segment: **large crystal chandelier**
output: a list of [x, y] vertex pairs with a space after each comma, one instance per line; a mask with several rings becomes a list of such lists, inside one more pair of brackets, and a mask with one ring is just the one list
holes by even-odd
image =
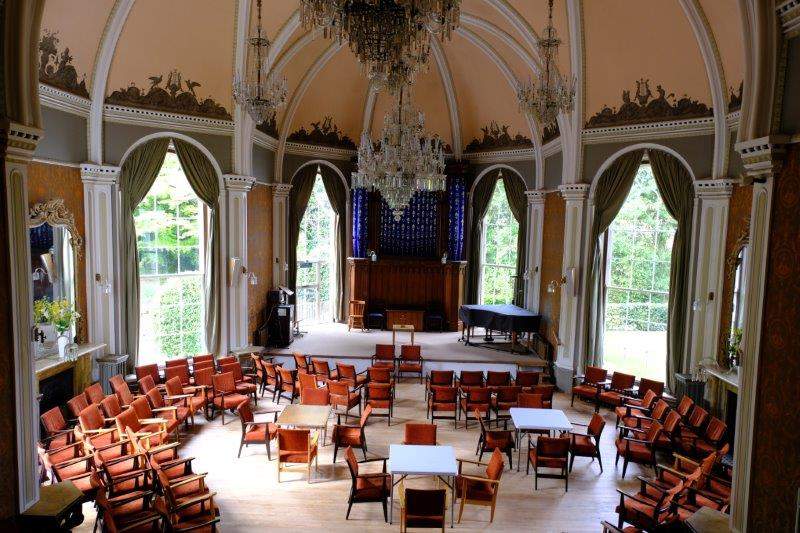
[[300, 0], [300, 13], [302, 24], [307, 28], [323, 28], [325, 37], [346, 41], [370, 77], [396, 94], [404, 86], [412, 84], [417, 73], [426, 66], [430, 51], [430, 40], [432, 36], [449, 39], [460, 21], [460, 0]]
[[562, 41], [558, 36], [553, 24], [553, 0], [549, 0], [549, 11], [548, 24], [537, 41], [539, 53], [544, 63], [544, 70], [539, 78], [538, 86], [530, 81], [518, 84], [517, 95], [521, 111], [536, 118], [543, 125], [554, 123], [559, 113], [573, 110], [576, 79], [565, 81], [557, 70], [557, 61], [558, 49]]
[[272, 70], [268, 60], [268, 53], [270, 45], [269, 39], [264, 36], [262, 26], [262, 0], [257, 0], [257, 28], [256, 35], [251, 37], [247, 40], [248, 44], [247, 67], [243, 77], [237, 76], [233, 85], [233, 96], [236, 101], [253, 119], [258, 124], [274, 120], [277, 108], [285, 104], [287, 93], [287, 83], [285, 78]]
[[442, 191], [446, 190], [445, 161], [443, 145], [438, 136], [428, 137], [424, 131], [424, 114], [413, 108], [409, 98], [404, 98], [404, 92], [402, 88], [399, 93], [397, 107], [384, 117], [384, 124], [379, 145], [376, 150], [367, 132], [362, 135], [358, 155], [358, 171], [352, 174], [353, 187], [363, 187], [378, 191], [392, 210], [395, 220], [400, 220], [404, 211], [417, 191]]

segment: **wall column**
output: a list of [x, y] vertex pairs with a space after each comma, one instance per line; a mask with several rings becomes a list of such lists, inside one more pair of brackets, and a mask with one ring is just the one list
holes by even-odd
[[527, 279], [525, 280], [526, 294], [525, 300], [527, 309], [533, 312], [538, 312], [540, 304], [539, 299], [540, 295], [541, 273], [544, 214], [545, 191], [540, 190], [530, 190], [525, 192], [527, 199], [527, 230], [526, 241], [528, 245], [528, 256], [526, 260], [526, 269]]
[[84, 188], [86, 260], [88, 342], [93, 343], [107, 343], [107, 353], [118, 353], [117, 313], [119, 314], [117, 293], [119, 282], [115, 265], [115, 255], [114, 240], [116, 219], [114, 211], [120, 167], [85, 163], [81, 165], [81, 176]]
[[289, 212], [288, 197], [292, 184], [274, 183], [270, 185], [273, 189], [273, 282], [275, 286], [281, 285], [286, 286], [287, 282], [288, 256], [288, 220]]
[[694, 277], [691, 290], [690, 305], [692, 310], [687, 367], [678, 371], [689, 371], [693, 369], [705, 359], [716, 359], [718, 347], [722, 287], [724, 279], [726, 234], [727, 230], [729, 202], [732, 191], [732, 179], [707, 179], [694, 181], [697, 216], [697, 227], [695, 231], [695, 252]]
[[[228, 254], [226, 263], [228, 270], [226, 277], [227, 281], [227, 292], [229, 301], [228, 328], [229, 334], [228, 343], [231, 350], [248, 346], [248, 294], [249, 284], [247, 279], [248, 265], [247, 195], [255, 183], [255, 177], [227, 174], [223, 176], [227, 190], [228, 204]], [[236, 267], [231, 271], [231, 266]]]
[[564, 244], [562, 265], [562, 275], [568, 279], [561, 287], [561, 303], [559, 329], [560, 343], [555, 364], [557, 387], [562, 390], [569, 390], [572, 384], [572, 376], [581, 359], [579, 351], [580, 319], [580, 304], [583, 298], [578, 289], [581, 285], [580, 281], [584, 274], [583, 261], [583, 249], [586, 202], [590, 185], [582, 183], [579, 184], [565, 184], [558, 187], [565, 202]]
[[731, 529], [740, 533], [747, 529], [747, 515], [749, 503], [756, 402], [758, 382], [759, 356], [761, 347], [762, 323], [774, 182], [785, 152], [782, 144], [787, 140], [781, 136], [770, 136], [736, 144], [736, 149], [741, 155], [748, 179], [753, 179], [753, 189], [749, 241], [749, 261], [746, 265], [745, 280], [746, 289], [744, 307], [742, 341], [741, 345], [742, 355], [739, 372], [739, 385], [734, 448], [735, 466], [733, 473], [731, 499]]
[[[5, 211], [9, 257], [8, 272], [9, 295], [13, 311], [7, 318], [11, 323], [13, 335], [12, 345], [4, 347], [13, 353], [14, 368], [13, 375], [15, 402], [16, 444], [16, 466], [19, 512], [26, 510], [39, 499], [39, 487], [36, 445], [39, 435], [39, 424], [38, 385], [35, 379], [32, 339], [33, 318], [32, 313], [32, 285], [30, 261], [30, 242], [28, 222], [28, 167], [42, 133], [40, 129], [11, 122], [0, 123], [0, 150], [4, 159]], [[3, 454], [13, 457], [14, 450], [6, 449]]]

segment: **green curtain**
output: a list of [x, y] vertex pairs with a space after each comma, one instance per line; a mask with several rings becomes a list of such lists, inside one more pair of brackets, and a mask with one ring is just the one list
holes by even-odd
[[341, 178], [334, 172], [329, 169], [322, 169], [323, 184], [335, 215], [334, 235], [335, 261], [335, 274], [338, 284], [337, 291], [335, 295], [335, 320], [340, 321], [344, 320], [347, 314], [345, 294], [347, 246], [347, 222], [346, 218], [347, 192]]
[[585, 320], [584, 328], [585, 356], [582, 365], [603, 366], [603, 342], [605, 303], [605, 248], [602, 244], [602, 236], [619, 212], [627, 197], [643, 158], [644, 150], [636, 150], [622, 155], [611, 164], [598, 179], [594, 194], [594, 216], [589, 236], [591, 245], [588, 260], [587, 280], [588, 280], [584, 312]]
[[297, 247], [301, 222], [313, 190], [316, 174], [316, 166], [308, 165], [297, 174], [292, 181], [289, 197], [289, 219], [288, 223], [289, 233], [287, 256], [288, 267], [287, 278], [288, 286], [292, 291], [296, 291]]
[[673, 241], [670, 270], [667, 330], [667, 383], [670, 390], [675, 390], [675, 373], [686, 371], [687, 355], [685, 351], [685, 339], [687, 324], [687, 314], [691, 244], [691, 236], [694, 202], [694, 188], [693, 181], [687, 169], [677, 158], [663, 151], [651, 150], [649, 156], [657, 187], [668, 212], [678, 222]]
[[507, 200], [513, 215], [519, 226], [517, 250], [516, 275], [514, 286], [514, 295], [513, 304], [523, 307], [525, 302], [524, 285], [524, 281], [523, 276], [525, 271], [527, 243], [526, 238], [527, 216], [527, 198], [525, 194], [526, 187], [522, 179], [518, 176], [511, 173], [503, 175], [503, 181]]
[[468, 270], [466, 296], [466, 303], [477, 303], [479, 299], [478, 289], [480, 274], [481, 252], [481, 239], [483, 219], [488, 209], [498, 178], [498, 172], [491, 175], [485, 175], [475, 187], [471, 196], [472, 208], [471, 212], [468, 255]]
[[222, 288], [219, 277], [224, 271], [224, 264], [221, 249], [221, 225], [219, 207], [220, 185], [216, 170], [206, 155], [191, 143], [174, 138], [173, 143], [182, 168], [190, 185], [201, 201], [206, 204], [210, 212], [209, 230], [206, 237], [205, 271], [204, 282], [206, 350], [211, 353], [218, 353], [220, 346]]
[[125, 336], [126, 350], [129, 355], [127, 363], [129, 371], [137, 365], [139, 342], [140, 308], [139, 262], [135, 221], [133, 215], [134, 211], [150, 189], [162, 166], [170, 140], [166, 138], [157, 138], [139, 146], [132, 151], [121, 166], [119, 184], [121, 199], [122, 239], [122, 262], [124, 287], [121, 304], [122, 317], [126, 326]]

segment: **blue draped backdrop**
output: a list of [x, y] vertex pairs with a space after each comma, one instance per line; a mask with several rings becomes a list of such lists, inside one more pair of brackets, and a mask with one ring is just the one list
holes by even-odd
[[356, 188], [352, 190], [352, 227], [353, 257], [362, 258], [366, 257], [368, 237], [368, 216], [369, 198], [367, 189], [363, 188]]
[[448, 202], [449, 206], [448, 221], [449, 230], [448, 241], [448, 259], [454, 261], [462, 261], [464, 257], [465, 227], [464, 226], [466, 195], [466, 187], [464, 177], [455, 177], [448, 180]]

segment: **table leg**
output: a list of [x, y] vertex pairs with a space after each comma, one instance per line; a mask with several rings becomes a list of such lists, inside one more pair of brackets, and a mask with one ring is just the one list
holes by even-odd
[[391, 526], [393, 519], [393, 503], [394, 481], [394, 474], [392, 473], [390, 478], [391, 482], [390, 490], [390, 494], [389, 517], [389, 523]]
[[519, 473], [520, 469], [521, 453], [522, 443], [520, 439], [521, 435], [521, 433], [519, 429], [517, 427], [516, 432], [516, 441], [518, 448], [518, 453], [517, 470]]
[[411, 332], [411, 344], [412, 346], [414, 345], [415, 333], [413, 329]]

